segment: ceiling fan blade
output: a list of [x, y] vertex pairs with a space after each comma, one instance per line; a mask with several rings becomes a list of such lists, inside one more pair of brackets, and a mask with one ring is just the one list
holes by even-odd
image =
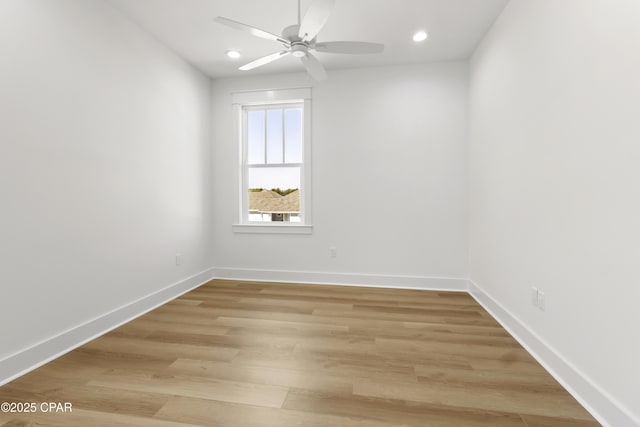
[[291, 53], [288, 51], [280, 51], [260, 58], [249, 63], [239, 67], [239, 70], [246, 71], [250, 70], [269, 63], [281, 58]]
[[318, 61], [316, 57], [311, 54], [312, 53], [307, 52], [306, 55], [300, 58], [304, 66], [313, 79], [320, 81], [327, 79], [327, 74], [325, 69], [322, 64]]
[[331, 42], [315, 43], [315, 49], [319, 52], [338, 53], [345, 54], [367, 54], [380, 53], [384, 51], [384, 45], [382, 44], [366, 42], [339, 41], [337, 42]]
[[275, 41], [286, 45], [290, 45], [289, 41], [281, 37], [276, 35], [249, 25], [245, 24], [226, 18], [219, 16], [213, 19], [216, 22], [241, 31], [247, 32], [255, 36], [269, 40]]
[[315, 38], [316, 36], [325, 24], [332, 10], [336, 0], [314, 0], [309, 7], [300, 25], [298, 36], [305, 41], [309, 41]]

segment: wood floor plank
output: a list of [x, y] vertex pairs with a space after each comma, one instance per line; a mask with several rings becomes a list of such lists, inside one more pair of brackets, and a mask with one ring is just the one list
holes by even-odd
[[288, 391], [286, 387], [256, 384], [252, 383], [223, 380], [211, 377], [193, 376], [174, 376], [169, 373], [162, 375], [137, 375], [126, 372], [117, 371], [104, 374], [88, 382], [90, 386], [108, 387], [139, 392], [164, 394], [169, 396], [176, 395], [236, 403], [277, 408], [281, 407]]
[[520, 345], [512, 338], [508, 336], [486, 335], [480, 335], [472, 333], [454, 332], [450, 329], [440, 328], [434, 328], [431, 330], [422, 330], [379, 328], [349, 328], [350, 334], [373, 337], [381, 339], [401, 339], [410, 341], [421, 342], [458, 343], [465, 343], [506, 348], [520, 348]]
[[330, 414], [388, 423], [395, 425], [423, 427], [423, 426], [436, 427], [525, 427], [523, 420], [516, 414], [456, 407], [449, 407], [445, 405], [412, 402], [396, 399], [389, 399], [355, 395], [352, 399], [346, 400], [338, 396], [311, 392], [306, 390], [291, 390], [282, 408], [321, 414]]
[[306, 331], [318, 330], [339, 331], [348, 331], [350, 326], [332, 323], [310, 322], [302, 322], [291, 320], [280, 320], [230, 317], [221, 316], [216, 319], [216, 324], [231, 327], [255, 328], [262, 329], [286, 329]]
[[321, 308], [330, 309], [343, 309], [345, 310], [352, 309], [354, 305], [353, 303], [338, 302], [328, 302], [313, 300], [314, 301], [302, 300], [295, 298], [282, 298], [260, 297], [250, 296], [252, 297], [246, 297], [240, 298], [239, 303], [244, 304], [279, 306], [302, 308], [306, 311], [309, 312], [315, 309]]
[[94, 340], [32, 372], [0, 388], [0, 402], [41, 402], [60, 401], [73, 403], [73, 413], [0, 414], [0, 426], [28, 426], [259, 427], [593, 427], [599, 425], [468, 293], [452, 292], [214, 280]]
[[591, 419], [590, 415], [581, 406], [574, 404], [575, 400], [563, 390], [555, 393], [545, 392], [540, 392], [523, 387], [521, 390], [489, 388], [481, 385], [473, 386], [466, 384], [448, 384], [440, 382], [432, 382], [406, 383], [359, 380], [354, 382], [354, 395], [383, 398], [392, 398], [415, 402], [423, 402], [465, 408], [483, 409], [505, 413], [540, 415], [549, 415], [566, 418]]
[[322, 392], [328, 392], [350, 396], [353, 388], [351, 379], [347, 377], [315, 372], [314, 370], [278, 368], [240, 364], [182, 359], [178, 359], [165, 371], [169, 374], [181, 376], [191, 376], [220, 379], [238, 382], [289, 387], [305, 388]]
[[501, 359], [490, 359], [476, 358], [469, 361], [470, 364], [473, 369], [481, 370], [485, 370], [497, 372], [509, 372], [545, 375], [549, 375], [539, 363], [532, 358], [529, 360], [516, 360], [507, 358]]
[[566, 418], [531, 415], [521, 415], [527, 427], [597, 427], [601, 425], [596, 420], [582, 420]]
[[421, 331], [441, 331], [453, 333], [472, 334], [475, 336], [495, 336], [512, 338], [505, 329], [498, 324], [486, 325], [463, 325], [447, 323], [431, 322], [403, 322], [403, 328], [410, 330], [414, 332]]
[[146, 337], [151, 333], [161, 331], [177, 333], [212, 335], [225, 335], [231, 328], [220, 326], [215, 324], [215, 319], [211, 320], [210, 324], [203, 324], [182, 322], [155, 320], [151, 320], [145, 317], [137, 319], [117, 329], [113, 332], [118, 332], [124, 329], [127, 331], [138, 331]]
[[120, 388], [114, 388], [86, 385], [73, 385], [49, 389], [39, 393], [8, 386], [6, 391], [1, 394], [0, 401], [29, 402], [72, 402], [74, 409], [82, 409], [103, 412], [111, 412], [146, 417], [151, 417], [168, 401], [169, 396], [161, 394], [137, 391], [131, 391]]
[[430, 340], [415, 340], [392, 338], [378, 337], [375, 341], [376, 346], [382, 350], [388, 349], [396, 351], [401, 351], [411, 354], [419, 355], [426, 352], [432, 352], [459, 356], [490, 359], [495, 360], [507, 359], [512, 360], [529, 361], [533, 358], [522, 347], [504, 347], [492, 345], [479, 344], [474, 342], [461, 339], [456, 342], [446, 342]]
[[[126, 369], [135, 372], [161, 372], [177, 359], [177, 357], [161, 353], [153, 355], [107, 351], [97, 348], [96, 349], [83, 346], [61, 357], [64, 360], [68, 363], [81, 369], [85, 367], [95, 368], [99, 374], [109, 370]], [[83, 379], [91, 378], [96, 375], [83, 375]]]
[[342, 376], [348, 378], [371, 378], [393, 380], [411, 381], [418, 382], [412, 366], [406, 364], [384, 363], [367, 359], [355, 358], [341, 358], [320, 356], [312, 354], [308, 354], [273, 352], [258, 352], [241, 350], [239, 354], [231, 363], [241, 365], [260, 366], [272, 368], [291, 369], [302, 371], [310, 371], [329, 376]]
[[201, 427], [204, 425], [193, 424], [155, 419], [151, 417], [138, 416], [134, 416], [112, 412], [93, 411], [80, 409], [74, 409], [72, 412], [55, 414], [39, 412], [34, 414], [0, 414], [0, 422], [2, 427], [84, 427], [90, 426], [95, 427]]
[[462, 385], [468, 385], [474, 387], [480, 387], [488, 389], [509, 390], [520, 391], [524, 389], [538, 393], [543, 393], [547, 392], [554, 393], [563, 392], [563, 387], [547, 374], [542, 372], [538, 375], [529, 373], [478, 370], [468, 369], [459, 369], [455, 367], [448, 367], [428, 365], [416, 365], [414, 368], [419, 383], [438, 383]]
[[114, 353], [134, 354], [139, 356], [162, 357], [169, 359], [173, 359], [180, 357], [209, 360], [231, 360], [238, 353], [239, 349], [229, 346], [193, 345], [189, 344], [154, 341], [110, 336], [107, 335], [85, 345], [83, 348]]
[[407, 305], [367, 304], [352, 304], [352, 310], [358, 312], [362, 311], [380, 313], [392, 313], [406, 315], [436, 316], [451, 317], [451, 316], [477, 318], [482, 316], [481, 311], [476, 307], [468, 305], [461, 306], [455, 305], [444, 307], [438, 304], [425, 304], [421, 307], [407, 307]]
[[363, 418], [353, 418], [328, 414], [253, 406], [182, 397], [174, 397], [155, 415], [155, 419], [166, 420], [179, 420], [203, 426], [230, 427], [263, 427], [267, 426], [280, 427], [397, 427], [403, 424], [379, 422]]

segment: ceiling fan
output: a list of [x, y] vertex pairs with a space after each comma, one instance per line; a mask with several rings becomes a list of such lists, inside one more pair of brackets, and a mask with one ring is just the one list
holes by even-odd
[[376, 43], [351, 41], [317, 42], [316, 37], [327, 21], [336, 0], [314, 0], [309, 7], [303, 19], [300, 21], [300, 0], [298, 0], [298, 24], [289, 26], [282, 31], [282, 37], [252, 26], [219, 16], [215, 18], [216, 22], [238, 30], [248, 32], [255, 36], [280, 43], [284, 46], [283, 50], [264, 56], [238, 68], [244, 71], [256, 68], [282, 58], [290, 54], [299, 58], [311, 77], [317, 80], [324, 80], [327, 76], [325, 68], [310, 51], [346, 54], [364, 54], [381, 53], [384, 49], [384, 45]]

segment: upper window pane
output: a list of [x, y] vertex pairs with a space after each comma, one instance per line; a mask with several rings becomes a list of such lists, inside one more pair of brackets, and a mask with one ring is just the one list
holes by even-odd
[[294, 108], [292, 109], [286, 109], [284, 113], [285, 117], [285, 154], [284, 163], [302, 163], [302, 108]]
[[265, 164], [265, 110], [251, 110], [247, 112], [247, 150], [248, 148], [247, 159], [249, 164]]
[[267, 163], [273, 164], [274, 163], [284, 163], [283, 154], [283, 109], [271, 109], [267, 111], [267, 126], [266, 130], [267, 136]]

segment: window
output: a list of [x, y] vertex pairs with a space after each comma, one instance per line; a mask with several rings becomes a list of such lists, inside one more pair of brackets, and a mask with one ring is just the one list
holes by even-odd
[[310, 88], [238, 93], [233, 95], [236, 124], [239, 166], [237, 173], [238, 202], [237, 223], [233, 227], [236, 232], [311, 233], [310, 160]]
[[243, 130], [246, 141], [246, 180], [248, 189], [247, 200], [248, 222], [284, 222], [299, 223], [301, 211], [300, 199], [302, 159], [302, 117], [303, 105], [296, 103], [265, 106], [248, 106], [243, 108]]

